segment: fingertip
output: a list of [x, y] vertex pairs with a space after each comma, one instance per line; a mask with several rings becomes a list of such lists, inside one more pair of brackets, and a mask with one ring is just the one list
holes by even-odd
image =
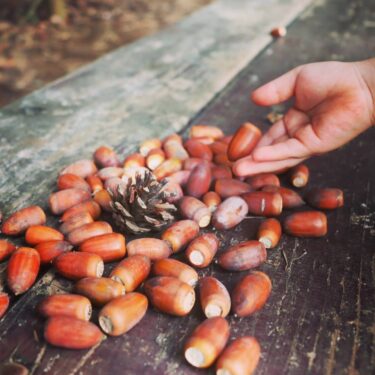
[[243, 177], [248, 175], [249, 167], [248, 167], [251, 162], [252, 158], [250, 157], [246, 157], [236, 161], [233, 165], [232, 168], [233, 173], [238, 177]]
[[262, 106], [266, 106], [268, 105], [268, 101], [264, 94], [264, 89], [263, 91], [264, 86], [262, 86], [252, 92], [250, 96], [251, 100], [256, 104]]

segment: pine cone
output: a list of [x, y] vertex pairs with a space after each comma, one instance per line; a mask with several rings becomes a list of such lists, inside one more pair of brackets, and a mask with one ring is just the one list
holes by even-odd
[[136, 234], [147, 233], [153, 231], [159, 231], [172, 222], [175, 218], [173, 213], [177, 211], [176, 206], [166, 201], [170, 196], [170, 194], [162, 190], [166, 182], [158, 182], [151, 172], [145, 171], [146, 172], [136, 174], [135, 178], [130, 178], [127, 183], [123, 185], [119, 185], [116, 192], [108, 190], [112, 198], [112, 215], [116, 224], [123, 232]]

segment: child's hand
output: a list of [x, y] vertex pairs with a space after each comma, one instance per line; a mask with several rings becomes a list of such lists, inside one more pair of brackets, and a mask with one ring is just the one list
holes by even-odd
[[375, 123], [375, 59], [355, 63], [327, 62], [308, 64], [296, 68], [255, 90], [252, 95], [253, 100], [257, 105], [268, 106], [280, 103], [292, 97], [295, 98], [294, 106], [286, 113], [283, 119], [275, 123], [263, 136], [251, 156], [238, 160], [234, 166], [235, 173], [240, 176], [251, 175], [266, 172], [275, 171], [294, 166], [309, 157], [333, 150], [345, 144]]

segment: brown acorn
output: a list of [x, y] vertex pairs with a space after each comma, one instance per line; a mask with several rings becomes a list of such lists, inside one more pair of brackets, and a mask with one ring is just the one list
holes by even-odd
[[207, 267], [212, 261], [217, 251], [219, 245], [219, 241], [215, 234], [211, 233], [207, 233], [202, 235], [201, 235], [192, 241], [189, 245], [185, 253], [190, 263], [196, 267], [201, 268]]
[[269, 297], [272, 287], [271, 281], [265, 273], [258, 271], [254, 271], [240, 280], [240, 281], [235, 287], [232, 294], [232, 309], [235, 314], [240, 317], [244, 317], [250, 315], [263, 307], [263, 306]]
[[242, 194], [242, 198], [246, 201], [250, 213], [256, 215], [269, 217], [270, 216], [277, 216], [281, 214], [283, 206], [282, 196], [278, 193], [274, 193], [263, 191], [256, 191]]
[[178, 252], [185, 246], [193, 240], [198, 235], [199, 231], [199, 225], [195, 221], [191, 220], [182, 220], [174, 223], [168, 228], [164, 232], [161, 237], [161, 239], [167, 242], [174, 253]]
[[218, 316], [225, 317], [229, 314], [231, 306], [231, 299], [229, 293], [224, 285], [217, 279], [213, 277], [205, 277], [199, 280], [199, 285], [200, 301], [202, 309], [204, 313], [207, 318], [217, 317]]
[[13, 362], [13, 359], [11, 362], [7, 362], [0, 364], [0, 374], [3, 375], [29, 375], [29, 370], [24, 366], [19, 363]]
[[26, 247], [20, 247], [12, 253], [8, 264], [7, 271], [7, 282], [9, 287], [14, 294], [17, 295], [21, 294], [27, 291], [34, 283], [38, 275], [39, 270], [40, 266], [40, 258], [39, 254], [35, 249]]
[[281, 195], [283, 204], [283, 208], [293, 208], [303, 206], [305, 203], [301, 196], [298, 193], [291, 189], [280, 186], [281, 187], [271, 185], [267, 185], [262, 188], [262, 191], [272, 192], [274, 193], [278, 193]]
[[228, 146], [228, 150], [227, 154], [230, 161], [235, 161], [246, 156], [250, 155], [260, 139], [262, 134], [259, 128], [254, 125], [250, 123], [245, 123], [237, 130]]
[[163, 143], [163, 149], [165, 153], [167, 159], [177, 159], [182, 161], [183, 160], [187, 159], [189, 156], [188, 152], [187, 152], [182, 143], [182, 142], [181, 138], [171, 137], [170, 135]]
[[90, 238], [101, 235], [113, 232], [112, 227], [107, 222], [103, 221], [98, 221], [96, 222], [88, 223], [76, 229], [69, 233], [67, 238], [69, 242], [70, 242], [74, 245], [79, 245]]
[[181, 215], [185, 218], [193, 220], [198, 223], [199, 227], [203, 228], [208, 226], [211, 220], [211, 213], [208, 207], [201, 201], [195, 197], [185, 196], [179, 202], [179, 207]]
[[194, 139], [188, 139], [184, 144], [185, 149], [187, 150], [191, 158], [192, 157], [193, 157], [210, 161], [213, 159], [213, 154], [209, 146], [202, 143]]
[[214, 161], [217, 165], [222, 166], [228, 167], [232, 167], [233, 164], [232, 161], [229, 160], [228, 157], [227, 153], [222, 153], [220, 154], [215, 154], [214, 157]]
[[51, 194], [48, 200], [50, 209], [53, 214], [58, 215], [64, 212], [70, 208], [80, 203], [87, 201], [91, 199], [91, 195], [88, 191], [80, 189], [71, 188], [71, 189], [60, 190], [60, 191]]
[[121, 167], [105, 167], [107, 168], [100, 169], [97, 174], [98, 177], [103, 181], [105, 181], [112, 178], [120, 178], [122, 177], [124, 173], [124, 169]]
[[82, 279], [81, 279], [75, 284], [74, 289], [75, 293], [79, 294], [88, 298], [93, 304], [97, 306], [101, 306], [109, 302], [115, 298], [125, 294], [125, 289], [124, 285], [112, 279], [103, 277], [87, 277]]
[[210, 187], [211, 181], [211, 168], [208, 162], [206, 161], [198, 165], [193, 169], [191, 173], [188, 181], [186, 185], [186, 190], [187, 194], [194, 197], [199, 198], [203, 195], [208, 192]]
[[226, 347], [220, 356], [216, 364], [216, 375], [252, 375], [258, 364], [260, 357], [260, 346], [255, 337], [246, 336], [235, 339], [228, 347]]
[[111, 208], [112, 198], [108, 191], [104, 189], [96, 192], [93, 197], [94, 201], [100, 205], [101, 209], [105, 210], [103, 211], [111, 212], [112, 209]]
[[112, 148], [105, 146], [101, 146], [95, 150], [93, 157], [95, 162], [98, 166], [102, 168], [109, 167], [117, 167], [121, 164], [120, 163], [119, 159], [116, 153]]
[[56, 240], [52, 241], [44, 242], [38, 244], [35, 248], [38, 252], [40, 256], [40, 260], [42, 264], [46, 264], [51, 262], [61, 254], [67, 252], [71, 251], [73, 249], [73, 245], [66, 241]]
[[173, 173], [164, 179], [167, 180], [165, 181], [177, 183], [181, 186], [185, 186], [186, 185], [191, 173], [191, 171], [186, 170], [182, 170], [174, 173]]
[[154, 277], [146, 281], [144, 285], [144, 290], [152, 305], [159, 310], [172, 315], [181, 316], [187, 315], [192, 309], [195, 302], [195, 293], [193, 288], [188, 284], [174, 277], [162, 276]]
[[170, 259], [162, 259], [155, 262], [152, 267], [152, 271], [153, 275], [158, 276], [167, 276], [174, 277], [188, 284], [193, 287], [195, 286], [198, 281], [198, 274], [193, 268], [186, 264], [177, 260], [169, 258]]
[[91, 192], [91, 189], [89, 184], [82, 177], [72, 174], [68, 173], [66, 174], [61, 175], [58, 177], [57, 184], [58, 190], [61, 190], [73, 188], [84, 190]]
[[148, 300], [142, 293], [129, 293], [127, 295], [115, 298], [102, 308], [99, 314], [99, 323], [104, 332], [112, 336], [119, 336], [131, 330], [146, 314], [148, 306]]
[[105, 263], [110, 262], [121, 259], [125, 256], [126, 252], [125, 238], [122, 234], [118, 233], [109, 233], [93, 237], [86, 240], [80, 245], [79, 250], [83, 252], [91, 253], [99, 255]]
[[12, 236], [12, 235], [16, 236], [21, 234], [25, 232], [27, 228], [33, 225], [41, 225], [45, 224], [46, 220], [46, 216], [43, 210], [38, 206], [30, 206], [17, 211], [11, 215], [8, 219], [3, 222], [1, 230], [3, 234]]
[[326, 215], [322, 212], [316, 211], [304, 211], [294, 213], [286, 217], [283, 223], [283, 227], [285, 232], [293, 236], [300, 237], [321, 237], [327, 235], [327, 219]]
[[198, 137], [193, 139], [203, 144], [208, 145], [213, 144], [211, 143], [215, 142], [215, 139], [210, 137]]
[[203, 203], [207, 206], [211, 213], [213, 213], [217, 208], [220, 204], [222, 200], [219, 194], [218, 194], [214, 191], [209, 191], [211, 192], [207, 192], [202, 198]]
[[214, 155], [219, 154], [226, 154], [227, 152], [228, 146], [229, 145], [221, 141], [216, 141], [209, 145], [209, 146]]
[[81, 227], [86, 224], [91, 223], [94, 221], [91, 215], [86, 211], [82, 212], [70, 217], [64, 222], [60, 225], [59, 230], [59, 231], [65, 235], [69, 234], [69, 233], [78, 228]]
[[158, 149], [162, 147], [162, 142], [160, 139], [156, 138], [151, 138], [153, 139], [148, 139], [142, 142], [139, 147], [140, 154], [146, 157], [149, 153], [150, 151], [154, 149]]
[[165, 160], [165, 155], [164, 151], [160, 148], [157, 148], [152, 150], [147, 154], [146, 161], [146, 165], [150, 170], [154, 170], [155, 169], [162, 164]]
[[229, 145], [229, 144], [233, 138], [234, 135], [227, 135], [225, 136], [221, 138], [220, 137], [220, 141], [221, 141]]
[[54, 265], [57, 271], [63, 276], [69, 279], [73, 280], [77, 280], [86, 277], [101, 277], [103, 273], [104, 269], [104, 265], [103, 261], [100, 256], [95, 254], [80, 252], [68, 252], [60, 255], [54, 261]]
[[195, 167], [202, 163], [204, 163], [204, 159], [199, 158], [195, 158], [191, 157], [186, 159], [185, 159], [183, 163], [183, 168], [184, 170], [188, 170], [192, 171]]
[[7, 258], [11, 253], [15, 251], [16, 247], [16, 246], [9, 242], [10, 241], [0, 239], [0, 262]]
[[234, 227], [238, 224], [244, 219], [248, 212], [248, 206], [245, 200], [240, 197], [229, 197], [220, 204], [217, 209], [213, 214], [212, 223], [215, 228], [220, 230], [224, 230], [229, 229]]
[[150, 259], [145, 256], [141, 255], [130, 255], [120, 262], [112, 271], [110, 275], [110, 278], [124, 285], [126, 292], [131, 292], [135, 290], [148, 276], [150, 272], [151, 268], [151, 264]]
[[263, 221], [260, 225], [258, 231], [257, 237], [259, 242], [263, 243], [266, 249], [273, 248], [278, 244], [282, 233], [281, 226], [280, 222], [274, 218], [270, 218]]
[[158, 181], [160, 181], [164, 178], [182, 169], [182, 164], [181, 160], [175, 158], [171, 158], [166, 160], [159, 166], [153, 171], [153, 173]]
[[50, 318], [49, 318], [45, 325], [44, 332], [44, 337], [47, 342], [52, 345], [69, 349], [88, 349], [100, 343], [104, 336], [97, 326], [90, 322], [70, 317], [60, 316], [55, 316]]
[[84, 202], [74, 206], [66, 211], [65, 211], [60, 220], [60, 221], [64, 222], [68, 220], [72, 217], [76, 215], [84, 212], [88, 212], [94, 220], [98, 219], [101, 213], [101, 209], [99, 205], [95, 201], [91, 200]]
[[91, 189], [92, 193], [96, 193], [98, 191], [103, 189], [104, 188], [102, 180], [96, 175], [91, 175], [86, 178], [86, 180]]
[[257, 190], [262, 188], [263, 187], [268, 185], [273, 186], [280, 186], [280, 181], [277, 175], [273, 173], [265, 173], [261, 174], [255, 175], [246, 179], [246, 182], [250, 185], [253, 190]]
[[219, 128], [215, 126], [207, 125], [193, 125], [190, 130], [190, 138], [209, 137], [215, 139], [219, 139], [223, 137], [224, 135], [223, 131]]
[[47, 318], [55, 316], [65, 316], [88, 321], [91, 317], [92, 312], [92, 308], [90, 300], [84, 296], [80, 295], [72, 294], [56, 294], [44, 298], [38, 305], [37, 309], [40, 314]]
[[129, 256], [138, 255], [143, 255], [147, 257], [153, 261], [165, 258], [167, 258], [171, 255], [172, 251], [168, 243], [162, 240], [155, 238], [141, 238], [130, 241], [127, 246], [127, 251]]
[[343, 192], [341, 189], [333, 188], [324, 188], [322, 189], [314, 189], [308, 192], [306, 196], [306, 199], [309, 205], [319, 209], [332, 210], [343, 206], [344, 200]]
[[177, 183], [170, 181], [166, 183], [162, 189], [165, 193], [166, 191], [167, 195], [166, 199], [168, 203], [173, 203], [177, 202], [183, 197], [184, 193], [180, 185]]
[[299, 187], [303, 187], [307, 185], [309, 178], [309, 171], [308, 167], [304, 164], [299, 164], [291, 169], [290, 174], [290, 180], [292, 185], [299, 188]]
[[97, 172], [97, 168], [92, 160], [84, 159], [75, 162], [64, 168], [60, 173], [60, 175], [67, 174], [67, 173], [74, 174], [83, 178], [85, 178], [96, 173]]
[[230, 271], [242, 271], [257, 267], [261, 264], [266, 261], [267, 257], [267, 253], [264, 244], [258, 241], [246, 241], [230, 247], [229, 249], [219, 255], [218, 261], [219, 265], [223, 268]]
[[0, 319], [4, 316], [9, 306], [10, 299], [8, 294], [3, 292], [0, 292]]
[[26, 232], [25, 237], [26, 242], [31, 245], [36, 245], [43, 242], [47, 242], [56, 240], [60, 240], [60, 241], [64, 239], [64, 235], [62, 233], [55, 229], [47, 226], [41, 225], [35, 225], [29, 227]]
[[233, 175], [230, 167], [222, 165], [215, 165], [211, 167], [212, 180], [214, 181], [220, 179], [226, 178], [227, 179], [231, 179]]
[[230, 178], [231, 179], [217, 179], [215, 183], [215, 192], [220, 195], [220, 197], [224, 199], [231, 196], [238, 196], [244, 193], [246, 193], [252, 191], [252, 189], [249, 184], [245, 182]]
[[133, 153], [125, 158], [123, 165], [124, 168], [143, 167], [147, 164], [145, 162], [145, 158], [142, 154], [138, 153]]
[[204, 320], [200, 325], [198, 325], [195, 329], [186, 342], [184, 348], [184, 355], [186, 360], [193, 366], [199, 368], [206, 368], [212, 365], [224, 348], [229, 338], [230, 330], [228, 322], [223, 317], [215, 317]]

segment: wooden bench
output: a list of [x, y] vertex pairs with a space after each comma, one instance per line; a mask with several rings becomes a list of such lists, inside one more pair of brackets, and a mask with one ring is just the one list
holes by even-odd
[[[24, 98], [0, 111], [0, 198], [4, 215], [27, 205], [36, 204], [47, 207], [46, 198], [53, 189], [58, 171], [71, 161], [90, 156], [97, 146], [104, 144], [114, 146], [122, 156], [135, 149], [140, 140], [154, 136], [161, 137], [174, 131], [185, 132], [192, 123], [216, 124], [229, 134], [244, 121], [251, 120], [264, 130], [269, 126], [265, 118], [270, 109], [257, 107], [249, 102], [249, 92], [259, 85], [297, 65], [313, 61], [336, 59], [355, 60], [370, 57], [375, 41], [373, 30], [374, 2], [354, 3], [349, 0], [315, 1], [307, 10], [308, 0], [271, 0], [265, 1], [223, 0], [206, 7], [171, 28], [120, 49]], [[256, 374], [371, 374], [375, 368], [374, 329], [375, 283], [374, 278], [375, 212], [374, 128], [342, 149], [309, 161], [312, 185], [338, 187], [344, 189], [346, 205], [341, 209], [328, 213], [329, 235], [320, 239], [298, 239], [284, 236], [277, 249], [269, 251], [268, 261], [259, 268], [269, 274], [273, 283], [272, 294], [264, 309], [250, 318], [239, 319], [229, 316], [233, 337], [255, 335], [261, 343], [263, 355]], [[182, 346], [190, 332], [204, 318], [198, 304], [187, 318], [175, 318], [149, 310], [141, 323], [124, 336], [109, 339], [88, 351], [68, 351], [46, 345], [42, 337], [43, 322], [33, 310], [44, 295], [61, 290], [70, 290], [71, 283], [55, 275], [52, 269], [46, 271], [28, 293], [12, 300], [12, 306], [0, 323], [0, 361], [12, 360], [24, 364], [32, 374], [170, 374], [193, 374], [204, 373], [189, 366], [183, 358]], [[252, 219], [243, 221], [237, 230], [221, 233], [223, 250], [233, 238], [238, 241], [254, 238], [260, 220]], [[215, 275], [230, 289], [242, 275], [224, 272], [214, 265], [200, 272], [200, 276]], [[287, 37], [271, 43], [269, 31], [273, 26], [291, 23]], [[4, 284], [6, 261], [0, 264], [0, 285]], [[49, 216], [48, 223], [54, 226], [56, 219]]]

